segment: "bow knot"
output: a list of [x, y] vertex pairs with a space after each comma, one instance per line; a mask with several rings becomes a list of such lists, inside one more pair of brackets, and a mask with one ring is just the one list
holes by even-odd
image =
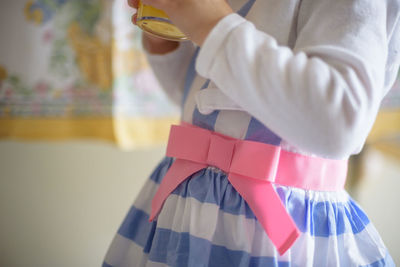
[[215, 167], [219, 168], [227, 173], [230, 172], [232, 161], [234, 154], [235, 150], [235, 146], [238, 142], [235, 140], [230, 140], [222, 137], [215, 134], [211, 134], [210, 143], [207, 156], [206, 163], [211, 166], [215, 166]]

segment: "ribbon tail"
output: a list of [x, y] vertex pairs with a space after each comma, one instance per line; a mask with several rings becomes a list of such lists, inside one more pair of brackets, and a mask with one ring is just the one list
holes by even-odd
[[291, 217], [287, 212], [279, 197], [270, 182], [263, 181], [231, 173], [228, 178], [230, 182], [247, 203], [277, 249], [280, 255], [282, 255], [289, 249], [299, 236], [300, 232]]
[[150, 218], [149, 221], [153, 221], [160, 211], [165, 201], [170, 194], [186, 179], [190, 176], [198, 171], [207, 167], [207, 165], [185, 160], [180, 159], [176, 159], [162, 180], [158, 189], [152, 201]]

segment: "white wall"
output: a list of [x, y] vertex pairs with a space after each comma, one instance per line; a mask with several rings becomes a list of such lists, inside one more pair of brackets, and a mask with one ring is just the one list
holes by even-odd
[[[10, 141], [2, 141], [0, 147], [0, 267], [91, 267], [100, 266], [105, 252], [111, 240], [140, 187], [164, 153], [165, 147], [158, 147], [148, 150], [128, 152], [123, 152], [109, 144], [97, 142], [35, 143], [22, 143]], [[359, 196], [361, 203], [381, 233], [397, 262], [400, 263], [400, 236], [396, 228], [400, 220], [399, 198], [398, 189], [400, 185], [400, 169], [396, 161], [385, 163], [385, 173], [378, 179], [367, 179]]]
[[109, 144], [92, 142], [44, 143], [36, 143], [32, 144], [11, 142], [0, 142], [0, 267], [89, 267], [100, 266], [105, 252], [140, 187], [164, 153], [164, 146], [145, 151], [123, 152]]
[[373, 223], [380, 233], [393, 258], [397, 265], [400, 265], [400, 231], [399, 227], [400, 223], [400, 159], [386, 156], [374, 150], [369, 150], [365, 159], [364, 180], [360, 185], [357, 199]]

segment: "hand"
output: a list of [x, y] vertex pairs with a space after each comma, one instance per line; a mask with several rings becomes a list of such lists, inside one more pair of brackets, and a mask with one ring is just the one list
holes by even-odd
[[[142, 41], [144, 49], [153, 54], [165, 54], [174, 50], [179, 46], [179, 43], [177, 42], [166, 40], [147, 34], [144, 31], [142, 37]], [[136, 9], [138, 8], [139, 0], [126, 0], [128, 1], [128, 5]], [[137, 19], [137, 13], [135, 13], [132, 17], [132, 23], [136, 25]]]
[[[156, 8], [160, 9], [167, 13], [173, 23], [194, 42], [200, 46], [202, 45], [207, 36], [215, 25], [223, 18], [233, 12], [226, 0], [143, 0], [144, 4], [152, 5]], [[129, 0], [132, 4], [137, 6], [138, 0]]]

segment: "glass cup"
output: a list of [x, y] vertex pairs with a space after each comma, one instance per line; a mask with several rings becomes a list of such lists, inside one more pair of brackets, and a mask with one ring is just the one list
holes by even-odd
[[139, 3], [137, 13], [137, 19], [136, 24], [143, 30], [151, 34], [164, 39], [175, 41], [180, 41], [189, 40], [175, 25], [174, 26], [167, 15], [164, 11], [157, 9], [149, 5], [143, 5], [141, 0]]

